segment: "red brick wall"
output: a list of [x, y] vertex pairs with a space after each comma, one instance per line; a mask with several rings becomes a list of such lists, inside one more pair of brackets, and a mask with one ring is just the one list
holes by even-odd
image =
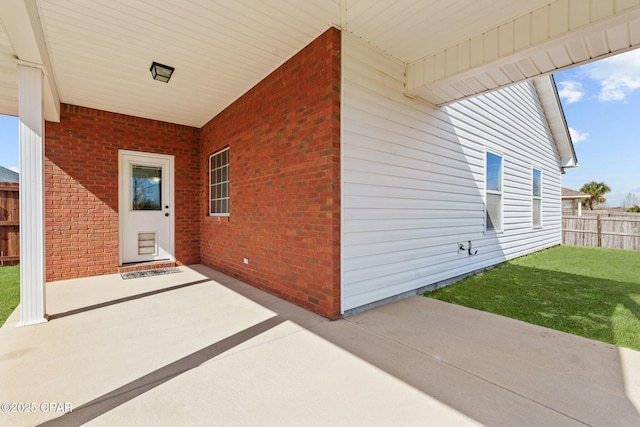
[[118, 150], [123, 149], [175, 155], [175, 255], [179, 264], [199, 263], [199, 249], [201, 194], [198, 167], [200, 157], [199, 129], [81, 107], [63, 104], [60, 123], [47, 122], [45, 126], [45, 233], [47, 281], [118, 272]]
[[[204, 263], [330, 318], [340, 316], [340, 71], [340, 32], [331, 28], [204, 126], [201, 131], [202, 199], [201, 258]], [[226, 146], [230, 146], [230, 217], [222, 218], [208, 217], [208, 163], [210, 155]], [[249, 258], [249, 264], [243, 264], [243, 258]]]

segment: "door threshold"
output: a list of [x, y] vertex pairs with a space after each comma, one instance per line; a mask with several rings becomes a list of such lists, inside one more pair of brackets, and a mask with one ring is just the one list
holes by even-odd
[[142, 262], [126, 263], [119, 267], [118, 272], [123, 273], [148, 270], [154, 269], [165, 268], [176, 267], [176, 261], [150, 261], [148, 262]]

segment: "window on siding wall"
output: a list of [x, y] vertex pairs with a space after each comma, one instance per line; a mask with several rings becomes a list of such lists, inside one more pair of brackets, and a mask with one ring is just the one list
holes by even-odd
[[534, 228], [542, 226], [542, 171], [534, 168], [532, 171], [532, 222]]
[[486, 230], [502, 230], [502, 199], [503, 193], [502, 186], [503, 164], [503, 160], [502, 156], [487, 152], [486, 155], [486, 167], [485, 171], [486, 183], [486, 215], [485, 222]]
[[229, 216], [229, 186], [230, 182], [229, 175], [229, 147], [217, 152], [210, 156], [210, 216]]

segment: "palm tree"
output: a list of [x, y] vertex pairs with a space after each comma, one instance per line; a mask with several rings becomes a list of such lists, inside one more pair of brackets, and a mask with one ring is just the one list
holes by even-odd
[[598, 205], [606, 202], [606, 198], [603, 197], [603, 195], [611, 191], [610, 187], [603, 182], [597, 182], [593, 181], [585, 184], [581, 187], [580, 191], [584, 193], [590, 194], [590, 198], [584, 200], [585, 204], [593, 211]]

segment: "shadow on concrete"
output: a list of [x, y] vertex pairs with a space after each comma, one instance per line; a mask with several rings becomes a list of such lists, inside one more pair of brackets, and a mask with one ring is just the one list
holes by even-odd
[[226, 338], [148, 374], [105, 395], [99, 397], [59, 417], [39, 425], [50, 427], [57, 426], [66, 427], [82, 425], [127, 402], [141, 395], [186, 372], [195, 368], [221, 354], [271, 329], [280, 324], [286, 319], [276, 316]]
[[208, 282], [210, 279], [204, 279], [182, 284], [168, 287], [129, 296], [99, 303], [63, 312], [51, 314], [46, 314], [45, 318], [49, 321], [83, 313], [94, 310], [128, 302], [131, 301], [156, 295], [167, 292], [178, 290], [186, 287]]
[[[208, 279], [196, 286], [185, 286], [173, 294], [161, 293], [59, 318], [45, 325], [0, 331], [3, 342], [30, 331], [48, 338], [58, 326], [61, 333], [80, 327], [85, 334], [105, 334], [95, 343], [124, 348], [133, 340], [146, 339], [134, 323], [128, 336], [114, 329], [107, 318], [116, 314], [124, 318], [116, 327], [138, 320], [147, 322], [145, 334], [154, 334], [148, 343], [137, 343], [136, 351], [129, 354], [142, 360], [115, 360], [115, 381], [107, 381], [96, 372], [107, 368], [94, 362], [81, 373], [62, 371], [52, 384], [42, 377], [22, 378], [20, 382], [42, 388], [56, 384], [59, 389], [48, 396], [62, 396], [71, 388], [83, 389], [82, 398], [87, 399], [68, 414], [40, 414], [39, 421], [27, 421], [26, 425], [80, 425], [87, 422], [168, 425], [208, 423], [282, 425], [309, 422], [334, 425], [360, 422], [380, 426], [394, 420], [394, 425], [415, 425], [421, 419], [424, 425], [559, 426], [580, 425], [639, 426], [640, 371], [630, 374], [630, 363], [640, 363], [640, 353], [494, 315], [422, 297], [409, 298], [338, 321], [332, 322], [202, 265], [190, 267]], [[189, 352], [159, 367], [152, 363], [163, 358], [149, 350], [163, 344], [169, 351], [194, 337], [175, 334], [170, 321], [157, 331], [147, 319], [161, 312], [178, 323], [185, 314], [202, 306], [211, 311], [216, 323], [238, 314], [230, 330], [207, 344]], [[138, 367], [127, 375], [118, 375], [119, 364], [125, 369], [132, 362]], [[202, 335], [217, 325], [209, 323], [192, 333]], [[90, 349], [77, 357], [100, 354], [100, 349]], [[127, 379], [107, 393], [105, 384], [117, 384], [120, 379]], [[62, 344], [53, 341], [45, 354]], [[371, 418], [375, 411], [389, 418]], [[144, 371], [146, 359], [154, 368]], [[248, 302], [229, 306], [230, 300]], [[0, 369], [5, 362], [0, 351]], [[32, 345], [32, 338], [20, 342]], [[30, 363], [25, 358], [15, 363]]]

